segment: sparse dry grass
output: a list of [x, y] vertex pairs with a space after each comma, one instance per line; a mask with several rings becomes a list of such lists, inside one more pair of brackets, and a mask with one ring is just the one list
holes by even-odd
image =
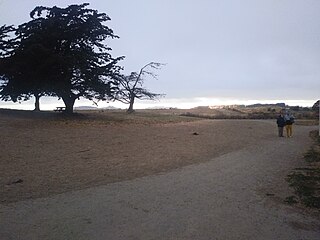
[[0, 159], [0, 202], [5, 203], [31, 198], [44, 197], [59, 193], [126, 180], [168, 171], [188, 165], [207, 161], [223, 154], [234, 151], [270, 138], [275, 137], [275, 126], [269, 122], [246, 120], [242, 121], [232, 120], [203, 120], [195, 118], [182, 117], [176, 114], [161, 113], [152, 111], [139, 111], [129, 116], [123, 111], [100, 111], [79, 112], [73, 116], [66, 116], [60, 113], [47, 112], [39, 113], [24, 111], [0, 111], [1, 150]]
[[304, 205], [311, 208], [315, 208], [320, 209], [320, 139], [318, 131], [311, 131], [310, 135], [314, 140], [313, 146], [305, 153], [304, 158], [307, 164], [306, 167], [298, 168], [291, 173], [287, 176], [287, 180], [289, 184], [294, 190], [295, 196], [291, 196], [287, 197], [285, 201], [289, 204], [293, 204], [301, 202]]

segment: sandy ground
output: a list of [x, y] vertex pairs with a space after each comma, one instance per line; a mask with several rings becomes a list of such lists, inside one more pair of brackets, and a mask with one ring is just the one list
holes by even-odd
[[[82, 126], [57, 126], [67, 136], [54, 144], [59, 150], [60, 156], [51, 149], [48, 136], [56, 136], [49, 126], [45, 131], [46, 137], [41, 138], [41, 132], [36, 125], [28, 129], [22, 128], [21, 133], [27, 139], [14, 141], [21, 146], [25, 146], [19, 155], [13, 155], [15, 151], [7, 153], [12, 159], [29, 158], [33, 156], [32, 162], [38, 169], [17, 160], [25, 169], [16, 170], [17, 175], [25, 180], [20, 184], [10, 185], [5, 191], [6, 197], [2, 197], [4, 203], [0, 205], [0, 235], [2, 240], [21, 239], [100, 239], [189, 239], [206, 240], [213, 239], [268, 240], [272, 239], [291, 240], [320, 240], [320, 231], [319, 216], [305, 210], [285, 205], [282, 199], [291, 193], [284, 178], [292, 169], [302, 164], [302, 155], [310, 145], [309, 131], [318, 127], [295, 126], [294, 138], [277, 138], [273, 121], [202, 121], [167, 125], [105, 126], [98, 129], [94, 126], [81, 132]], [[35, 143], [42, 144], [40, 149], [28, 152], [26, 147]], [[49, 157], [44, 160], [50, 167], [41, 167], [41, 159], [49, 152]], [[25, 200], [17, 202], [13, 201], [48, 195], [49, 197]], [[55, 187], [56, 191], [44, 191], [45, 186]], [[36, 179], [42, 178], [47, 177], [46, 182], [37, 183]], [[68, 191], [73, 188], [87, 188], [79, 191]], [[120, 170], [120, 166], [128, 165], [127, 169]], [[69, 177], [64, 174], [70, 174], [72, 167], [75, 171]], [[28, 191], [19, 189], [25, 184]], [[33, 132], [37, 138], [27, 137]], [[57, 192], [66, 192], [61, 194], [53, 195]], [[100, 176], [104, 171], [109, 174]], [[33, 169], [33, 175], [27, 173]], [[195, 131], [200, 135], [192, 135]], [[13, 195], [18, 193], [19, 199]]]
[[[56, 119], [31, 118], [3, 115], [0, 114], [1, 149], [0, 160], [0, 200], [3, 204], [33, 198], [50, 196], [59, 193], [131, 179], [167, 171], [196, 163], [205, 162], [215, 157], [250, 146], [259, 146], [264, 139], [274, 139], [277, 131], [275, 124], [268, 124], [264, 121], [242, 120], [206, 120], [165, 124], [148, 122], [144, 123], [127, 122], [117, 123], [110, 121]], [[12, 184], [21, 179], [22, 183]]]

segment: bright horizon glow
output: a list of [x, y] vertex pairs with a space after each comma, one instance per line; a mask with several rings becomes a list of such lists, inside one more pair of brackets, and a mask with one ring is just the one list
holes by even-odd
[[[167, 98], [161, 99], [157, 101], [143, 101], [137, 100], [134, 105], [134, 109], [166, 108], [171, 108], [188, 109], [200, 106], [212, 106], [235, 105], [248, 105], [261, 103], [262, 104], [269, 104], [284, 103], [289, 106], [312, 107], [317, 100], [285, 100], [281, 99], [263, 100], [255, 99], [249, 100], [243, 99], [221, 98], [212, 98], [199, 97], [195, 98]], [[85, 99], [81, 99], [76, 101], [74, 107], [87, 106], [102, 108], [110, 107], [114, 107], [124, 109], [128, 108], [128, 105], [118, 102], [110, 102], [102, 101], [104, 102], [99, 102], [97, 106], [90, 101]], [[21, 110], [34, 110], [34, 101], [35, 100], [31, 99], [28, 101], [20, 103], [6, 102], [0, 102], [0, 108], [14, 109]], [[64, 106], [63, 101], [50, 97], [44, 97], [40, 99], [40, 110], [53, 110], [59, 106]]]

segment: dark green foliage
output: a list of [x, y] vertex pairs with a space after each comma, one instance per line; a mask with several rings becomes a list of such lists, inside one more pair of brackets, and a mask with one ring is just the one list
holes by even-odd
[[32, 20], [19, 26], [15, 32], [19, 43], [12, 54], [3, 61], [6, 66], [10, 65], [10, 68], [5, 72], [6, 78], [1, 95], [4, 100], [26, 100], [32, 95], [47, 95], [56, 96], [63, 99], [67, 112], [71, 113], [76, 99], [82, 97], [92, 100], [105, 100], [112, 95], [114, 78], [121, 68], [116, 64], [124, 57], [113, 58], [109, 52], [112, 49], [104, 43], [107, 38], [119, 38], [104, 23], [110, 19], [105, 13], [99, 13], [95, 10], [87, 9], [88, 4], [82, 4], [80, 5], [71, 5], [66, 8], [52, 7], [36, 7], [30, 14]]
[[18, 101], [28, 100], [33, 95], [39, 98], [44, 95], [52, 95], [49, 83], [45, 81], [47, 70], [45, 67], [50, 56], [46, 50], [37, 42], [30, 42], [26, 45], [22, 39], [14, 50], [13, 54], [0, 60], [1, 62], [4, 83], [2, 86], [1, 99], [6, 101], [10, 100], [15, 102]]

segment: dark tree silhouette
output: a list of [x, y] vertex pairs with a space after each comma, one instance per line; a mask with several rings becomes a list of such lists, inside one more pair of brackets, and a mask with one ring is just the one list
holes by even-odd
[[16, 30], [13, 26], [8, 26], [4, 25], [0, 27], [0, 99], [7, 101], [11, 100], [15, 102], [21, 100], [22, 94], [17, 88], [21, 86], [17, 82], [17, 78], [13, 75], [19, 75], [19, 70], [14, 68], [12, 62], [14, 54], [14, 51], [18, 45], [18, 40], [13, 37]]
[[80, 5], [71, 5], [66, 8], [52, 7], [36, 7], [30, 14], [32, 20], [19, 26], [15, 33], [19, 42], [18, 46], [12, 55], [5, 59], [5, 65], [10, 63], [11, 66], [7, 72], [6, 83], [2, 88], [7, 90], [1, 92], [12, 96], [12, 92], [22, 100], [28, 99], [31, 95], [35, 95], [36, 99], [43, 95], [57, 96], [64, 101], [66, 108], [66, 112], [72, 113], [75, 100], [83, 97], [92, 100], [96, 99], [101, 100], [105, 100], [111, 97], [113, 89], [114, 78], [119, 72], [121, 68], [116, 64], [124, 57], [113, 58], [109, 53], [111, 48], [104, 43], [107, 38], [118, 38], [109, 27], [103, 24], [111, 19], [104, 13], [99, 13], [95, 10], [87, 9], [88, 4], [82, 4]]
[[312, 107], [313, 110], [315, 111], [319, 111], [319, 106], [320, 100], [316, 101]]
[[115, 99], [121, 102], [129, 105], [127, 112], [130, 113], [134, 112], [133, 107], [135, 99], [146, 100], [154, 100], [164, 96], [164, 94], [153, 93], [143, 87], [144, 82], [146, 76], [150, 76], [157, 79], [157, 75], [150, 70], [154, 69], [158, 70], [163, 64], [155, 62], [150, 62], [141, 68], [139, 72], [132, 72], [129, 76], [119, 75], [118, 80], [118, 87], [117, 92], [115, 96]]
[[50, 59], [50, 55], [46, 51], [41, 45], [35, 42], [29, 43], [27, 45], [20, 42], [12, 55], [1, 59], [0, 66], [0, 72], [2, 72], [3, 83], [1, 87], [1, 99], [7, 101], [11, 100], [13, 102], [29, 100], [32, 95], [35, 97], [35, 110], [40, 112], [40, 97], [46, 95], [54, 95], [54, 93], [50, 91], [50, 84], [45, 80], [46, 78], [48, 68], [46, 68], [48, 59]]
[[4, 57], [10, 55], [10, 53], [13, 49], [16, 44], [16, 43], [15, 39], [10, 36], [10, 34], [12, 35], [15, 30], [15, 29], [12, 25], [10, 26], [2, 25], [4, 26], [0, 26], [0, 57]]

